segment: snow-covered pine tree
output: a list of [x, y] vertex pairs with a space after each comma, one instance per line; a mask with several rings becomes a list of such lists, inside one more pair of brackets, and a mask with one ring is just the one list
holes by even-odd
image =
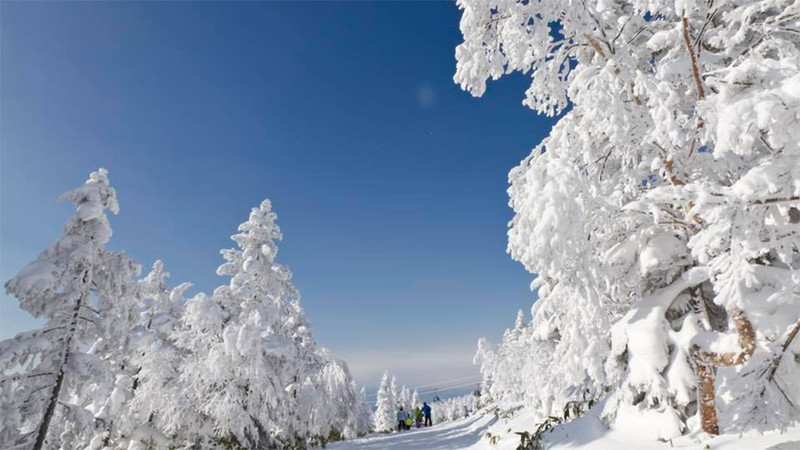
[[294, 408], [297, 416], [308, 422], [304, 425], [308, 430], [308, 443], [312, 445], [323, 445], [328, 442], [354, 438], [368, 430], [371, 414], [368, 408], [363, 406], [362, 399], [346, 364], [342, 361], [322, 355], [326, 361], [319, 373], [308, 375], [299, 388]]
[[184, 292], [191, 287], [192, 283], [183, 283], [173, 289], [168, 286], [166, 280], [171, 275], [164, 270], [162, 261], [157, 260], [149, 274], [138, 282], [141, 296], [139, 323], [134, 336], [130, 361], [132, 378], [130, 393], [132, 399], [127, 407], [117, 428], [117, 435], [112, 434], [110, 438], [113, 443], [126, 439], [143, 445], [160, 446], [168, 446], [169, 440], [163, 432], [167, 425], [179, 412], [177, 406], [183, 386], [179, 383], [177, 370], [181, 355], [175, 345], [172, 335], [179, 325], [185, 306]]
[[471, 394], [461, 396], [448, 398], [432, 404], [432, 414], [437, 423], [447, 422], [461, 419], [468, 416], [478, 410], [481, 406], [480, 397]]
[[498, 400], [497, 394], [502, 394], [503, 385], [496, 382], [496, 371], [500, 364], [496, 355], [494, 346], [484, 337], [478, 340], [476, 352], [473, 358], [473, 364], [479, 367], [483, 388], [483, 394], [489, 399], [496, 401]]
[[390, 377], [387, 371], [382, 376], [379, 388], [377, 392], [376, 409], [374, 415], [374, 429], [378, 432], [391, 432], [396, 427], [395, 416], [395, 407], [391, 387]]
[[[126, 445], [130, 440], [144, 444], [164, 444], [169, 440], [155, 427], [158, 419], [175, 413], [174, 405], [178, 397], [177, 393], [181, 388], [177, 381], [176, 373], [179, 357], [170, 335], [179, 322], [185, 303], [183, 292], [193, 285], [185, 282], [173, 289], [168, 287], [166, 283], [169, 273], [164, 271], [163, 262], [157, 259], [150, 273], [137, 283], [136, 302], [124, 302], [125, 309], [118, 308], [116, 326], [130, 331], [116, 343], [117, 347], [126, 349], [122, 357], [111, 363], [114, 370], [114, 384], [109, 396], [95, 416], [103, 419], [103, 425], [93, 440], [94, 446]], [[105, 340], [100, 340], [108, 347], [114, 347]]]
[[412, 409], [417, 406], [421, 406], [421, 405], [417, 388], [414, 388], [412, 395], [411, 400]]
[[179, 403], [184, 406], [180, 415], [186, 426], [172, 425], [167, 428], [185, 436], [188, 441], [204, 445], [227, 444], [250, 447], [273, 446], [284, 448], [303, 447], [314, 441], [324, 442], [331, 433], [343, 433], [345, 428], [352, 428], [356, 434], [365, 431], [357, 426], [358, 420], [341, 412], [354, 410], [358, 399], [345, 363], [333, 360], [324, 352], [316, 350], [308, 322], [299, 303], [299, 294], [291, 282], [291, 272], [275, 260], [278, 250], [276, 243], [282, 236], [269, 200], [265, 200], [260, 206], [252, 209], [249, 220], [239, 225], [239, 233], [231, 237], [239, 248], [221, 251], [226, 262], [218, 268], [218, 274], [232, 277], [229, 284], [217, 288], [212, 296], [200, 295], [189, 301], [179, 329], [174, 334], [177, 347], [185, 354], [178, 368], [180, 384], [193, 387], [182, 394]]
[[524, 313], [520, 311], [517, 315], [514, 329], [506, 329], [500, 346], [492, 347], [484, 338], [480, 340], [474, 362], [481, 366], [483, 394], [506, 407], [515, 407], [521, 402], [533, 408], [543, 415], [550, 415], [552, 405], [558, 401], [553, 393], [559, 391], [558, 385], [564, 377], [553, 378], [537, 369], [537, 365], [546, 365], [550, 360], [553, 347], [546, 339], [536, 339], [533, 328], [526, 325]]
[[403, 407], [404, 411], [409, 412], [412, 410], [411, 393], [410, 389], [404, 384], [400, 390], [399, 400], [398, 401], [399, 405]]
[[[458, 46], [456, 82], [476, 96], [485, 93], [486, 81], [517, 71], [533, 76], [523, 103], [543, 114], [562, 115], [550, 134], [509, 176], [511, 205], [515, 212], [509, 233], [509, 253], [535, 275], [539, 294], [527, 336], [528, 346], [549, 348], [541, 360], [513, 339], [494, 352], [484, 345], [480, 355], [492, 394], [502, 391], [521, 401], [535, 393], [549, 399], [543, 409], [558, 409], [571, 397], [599, 397], [611, 390], [604, 417], [634, 426], [646, 416], [655, 437], [667, 438], [698, 425], [713, 435], [721, 427], [778, 427], [798, 420], [800, 366], [792, 355], [798, 352], [800, 225], [800, 66], [799, 4], [793, 0], [735, 1], [590, 1], [583, 2], [458, 0], [464, 42]], [[524, 392], [513, 392], [511, 382], [499, 378], [518, 357], [536, 360], [536, 378], [525, 377]]]
[[[137, 369], [131, 364], [131, 359], [134, 354], [134, 339], [138, 332], [140, 293], [137, 285], [131, 282], [133, 276], [128, 276], [127, 292], [118, 292], [111, 296], [99, 296], [99, 310], [103, 312], [103, 317], [98, 322], [104, 324], [105, 328], [90, 349], [88, 353], [102, 360], [107, 364], [109, 373], [105, 383], [99, 383], [93, 387], [93, 402], [87, 407], [94, 412], [95, 420], [99, 425], [90, 444], [94, 450], [107, 446], [120, 435], [120, 425], [125, 427], [129, 420], [128, 414], [129, 402], [133, 393], [133, 375]], [[137, 275], [139, 270], [137, 265]]]
[[101, 409], [112, 395], [118, 363], [126, 357], [125, 337], [130, 332], [129, 311], [135, 303], [135, 286], [133, 279], [140, 267], [121, 252], [108, 251], [104, 248], [112, 233], [105, 211], [118, 212], [116, 192], [109, 184], [107, 170], [100, 169], [92, 173], [84, 185], [60, 197], [76, 204], [77, 212], [64, 226], [64, 235], [4, 285], [7, 291], [20, 301], [20, 307], [34, 316], [48, 320], [43, 328], [22, 333], [0, 344], [0, 366], [5, 367], [0, 386], [1, 421], [0, 444], [21, 448], [75, 448], [87, 445], [95, 432], [104, 430], [108, 412]]
[[520, 309], [517, 313], [514, 330], [517, 334], [521, 333], [521, 331], [525, 326], [526, 322], [524, 312]]
[[390, 388], [391, 398], [391, 403], [395, 410], [400, 406], [399, 397], [399, 392], [397, 382], [396, 375], [393, 374], [391, 378]]
[[[292, 339], [284, 335], [284, 311], [296, 293], [289, 281], [291, 275], [288, 269], [274, 262], [277, 251], [275, 241], [282, 238], [268, 200], [251, 212], [249, 220], [240, 225], [238, 234], [232, 237], [239, 248], [221, 251], [226, 262], [218, 268], [217, 274], [231, 276], [230, 283], [216, 289], [212, 297], [202, 296], [190, 301], [176, 337], [179, 348], [188, 353], [179, 368], [181, 382], [194, 387], [185, 397], [187, 411], [198, 411], [197, 426], [208, 421], [212, 427], [196, 426], [187, 437], [193, 441], [202, 441], [207, 445], [225, 442], [252, 447], [277, 443], [276, 433], [287, 420], [279, 410], [288, 407], [289, 399], [297, 392], [286, 392], [291, 383], [301, 382], [296, 367], [298, 347]], [[303, 430], [291, 430], [292, 434], [283, 438], [294, 439], [294, 433]]]
[[[210, 397], [215, 386], [224, 386], [225, 380], [233, 377], [231, 368], [227, 366], [228, 362], [219, 359], [216, 348], [221, 345], [223, 328], [228, 316], [219, 302], [201, 292], [189, 299], [180, 320], [179, 324], [170, 336], [179, 354], [176, 373], [179, 390], [177, 400], [171, 403], [178, 414], [165, 415], [157, 414], [163, 422], [158, 425], [165, 434], [175, 436], [179, 442], [211, 446], [225, 435], [220, 431], [214, 421], [214, 409], [215, 405]], [[192, 388], [179, 389], [184, 386]]]
[[372, 411], [367, 401], [366, 391], [364, 386], [359, 387], [354, 380], [351, 380], [351, 390], [356, 392], [356, 398], [353, 406], [344, 406], [349, 408], [348, 413], [348, 423], [344, 429], [344, 437], [347, 439], [352, 439], [369, 433], [372, 427]]
[[[355, 410], [355, 420], [353, 424], [354, 430], [352, 430], [357, 437], [370, 432], [373, 426], [373, 416], [371, 408], [367, 401], [366, 387], [361, 386], [358, 391], [358, 401]], [[354, 380], [352, 383], [353, 389], [357, 388]], [[346, 437], [349, 436], [348, 431], [345, 430]]]

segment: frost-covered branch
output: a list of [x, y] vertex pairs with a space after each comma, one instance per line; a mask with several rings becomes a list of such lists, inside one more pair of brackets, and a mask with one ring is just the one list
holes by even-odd
[[[800, 259], [798, 196], [800, 189], [800, 38], [795, 34], [800, 8], [793, 0], [666, 2], [584, 0], [580, 2], [459, 0], [463, 41], [457, 48], [456, 82], [475, 96], [484, 94], [486, 83], [515, 71], [531, 77], [524, 104], [545, 115], [562, 114], [548, 136], [509, 175], [509, 203], [514, 212], [508, 235], [508, 253], [537, 278], [531, 286], [539, 292], [528, 322], [507, 331], [498, 347], [481, 342], [478, 359], [488, 394], [500, 403], [527, 405], [545, 417], [570, 399], [565, 393], [587, 391], [595, 399], [607, 394], [604, 420], [658, 415], [659, 425], [652, 438], [666, 439], [691, 431], [699, 392], [705, 403], [736, 397], [737, 402], [718, 402], [719, 428], [781, 427], [800, 419], [790, 379], [800, 379], [800, 364], [786, 357], [778, 370], [786, 392], [759, 394], [771, 381], [749, 377], [767, 369], [780, 349], [780, 337], [793, 328], [800, 315], [795, 287]], [[709, 348], [691, 351], [694, 337], [709, 333], [713, 343], [735, 338], [727, 332], [728, 317], [739, 331], [739, 349]], [[480, 27], [486, 17], [509, 16], [491, 31]], [[691, 352], [705, 363], [694, 365]]]

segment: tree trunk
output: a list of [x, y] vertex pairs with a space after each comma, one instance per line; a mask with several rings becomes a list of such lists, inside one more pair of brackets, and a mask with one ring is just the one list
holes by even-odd
[[719, 435], [719, 429], [715, 401], [714, 368], [712, 365], [706, 364], [696, 361], [696, 368], [698, 380], [698, 408], [700, 412], [702, 429], [708, 434]]
[[715, 435], [719, 434], [719, 427], [716, 408], [715, 389], [715, 368], [742, 364], [755, 352], [755, 334], [752, 324], [743, 311], [735, 308], [729, 314], [738, 333], [740, 352], [718, 353], [703, 351], [695, 344], [691, 349], [691, 355], [696, 367], [698, 382], [698, 408], [700, 412], [702, 429], [709, 434]]
[[77, 325], [79, 318], [80, 310], [86, 300], [88, 293], [87, 289], [78, 299], [75, 306], [68, 331], [68, 335], [64, 350], [64, 355], [60, 364], [57, 378], [50, 397], [46, 410], [39, 428], [33, 450], [41, 450], [44, 446], [48, 431], [58, 403], [65, 376], [65, 367], [73, 350], [71, 349], [74, 336], [77, 331]]

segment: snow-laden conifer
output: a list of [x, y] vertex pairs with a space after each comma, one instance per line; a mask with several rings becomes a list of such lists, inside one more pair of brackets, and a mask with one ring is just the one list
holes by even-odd
[[138, 282], [141, 301], [138, 324], [135, 329], [130, 359], [130, 371], [131, 385], [129, 393], [130, 400], [115, 430], [118, 434], [109, 436], [111, 441], [121, 444], [127, 442], [153, 446], [167, 446], [169, 441], [163, 431], [175, 432], [170, 423], [180, 422], [178, 404], [181, 397], [181, 391], [187, 388], [178, 382], [177, 371], [181, 356], [174, 342], [173, 333], [178, 326], [185, 307], [184, 292], [193, 285], [185, 282], [172, 289], [165, 280], [171, 275], [164, 270], [163, 261], [157, 260], [148, 274]]
[[400, 392], [398, 401], [398, 405], [402, 407], [404, 411], [409, 412], [413, 411], [411, 392], [409, 388], [404, 384], [400, 390]]
[[471, 394], [448, 398], [431, 404], [432, 408], [432, 419], [438, 424], [461, 419], [471, 415], [480, 409], [483, 405], [480, 396]]
[[64, 235], [5, 284], [7, 292], [19, 300], [21, 309], [48, 321], [43, 328], [21, 333], [13, 338], [0, 343], [0, 365], [5, 369], [0, 383], [1, 444], [23, 448], [75, 448], [88, 445], [89, 440], [105, 430], [117, 411], [115, 387], [124, 382], [117, 379], [120, 365], [127, 357], [129, 333], [136, 301], [136, 290], [133, 278], [140, 268], [123, 253], [104, 249], [112, 234], [105, 211], [118, 212], [116, 192], [109, 184], [107, 170], [101, 169], [92, 173], [84, 185], [60, 197], [76, 204], [76, 214], [64, 226]]
[[696, 2], [692, 1], [513, 1], [460, 0], [464, 41], [457, 49], [457, 83], [475, 95], [483, 95], [487, 81], [515, 71], [532, 74], [524, 103], [543, 114], [562, 115], [548, 137], [510, 173], [510, 203], [515, 213], [509, 232], [509, 253], [538, 277], [532, 286], [539, 289], [530, 325], [506, 336], [498, 348], [482, 345], [478, 357], [490, 395], [528, 403], [546, 417], [574, 398], [609, 396], [604, 415], [607, 421], [624, 420], [626, 424], [653, 430], [653, 437], [666, 439], [697, 426], [710, 433], [746, 427], [778, 428], [799, 419], [800, 366], [792, 355], [798, 352], [800, 317], [797, 268], [800, 264], [800, 55], [797, 2], [789, 0]]
[[391, 377], [390, 387], [391, 403], [396, 410], [400, 405], [399, 398], [399, 393], [396, 376], [394, 373]]
[[324, 352], [316, 349], [308, 321], [299, 303], [299, 293], [291, 282], [291, 271], [276, 261], [278, 250], [276, 243], [282, 235], [270, 202], [266, 199], [260, 206], [252, 209], [249, 219], [239, 226], [239, 233], [231, 237], [238, 247], [221, 251], [226, 262], [218, 268], [218, 275], [231, 276], [230, 282], [216, 289], [212, 296], [200, 295], [189, 301], [179, 329], [173, 334], [178, 348], [185, 356], [178, 367], [179, 383], [188, 387], [180, 399], [183, 409], [182, 419], [186, 424], [180, 432], [191, 442], [213, 445], [232, 444], [253, 448], [262, 446], [301, 447], [314, 442], [322, 443], [339, 433], [357, 434], [366, 431], [352, 412], [357, 410], [358, 396], [346, 365], [332, 359]]
[[[346, 437], [352, 434], [359, 436], [365, 434], [371, 430], [373, 426], [373, 417], [371, 408], [367, 401], [366, 387], [362, 386], [358, 390], [358, 401], [356, 405], [354, 415], [355, 421], [350, 425], [352, 429], [349, 433], [346, 429]], [[352, 384], [353, 389], [358, 388], [354, 380]]]
[[392, 393], [390, 377], [387, 371], [382, 376], [377, 395], [376, 407], [374, 415], [374, 429], [378, 432], [391, 432], [396, 426], [396, 409]]

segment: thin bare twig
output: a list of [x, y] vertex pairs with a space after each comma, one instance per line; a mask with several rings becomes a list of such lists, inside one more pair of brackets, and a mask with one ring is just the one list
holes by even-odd
[[762, 200], [755, 200], [747, 203], [748, 206], [764, 205], [779, 203], [793, 202], [800, 201], [800, 196], [790, 196], [792, 197], [778, 198], [774, 198]]
[[592, 47], [599, 55], [605, 59], [608, 59], [605, 53], [602, 48], [596, 40], [588, 33], [584, 33], [584, 36]]

